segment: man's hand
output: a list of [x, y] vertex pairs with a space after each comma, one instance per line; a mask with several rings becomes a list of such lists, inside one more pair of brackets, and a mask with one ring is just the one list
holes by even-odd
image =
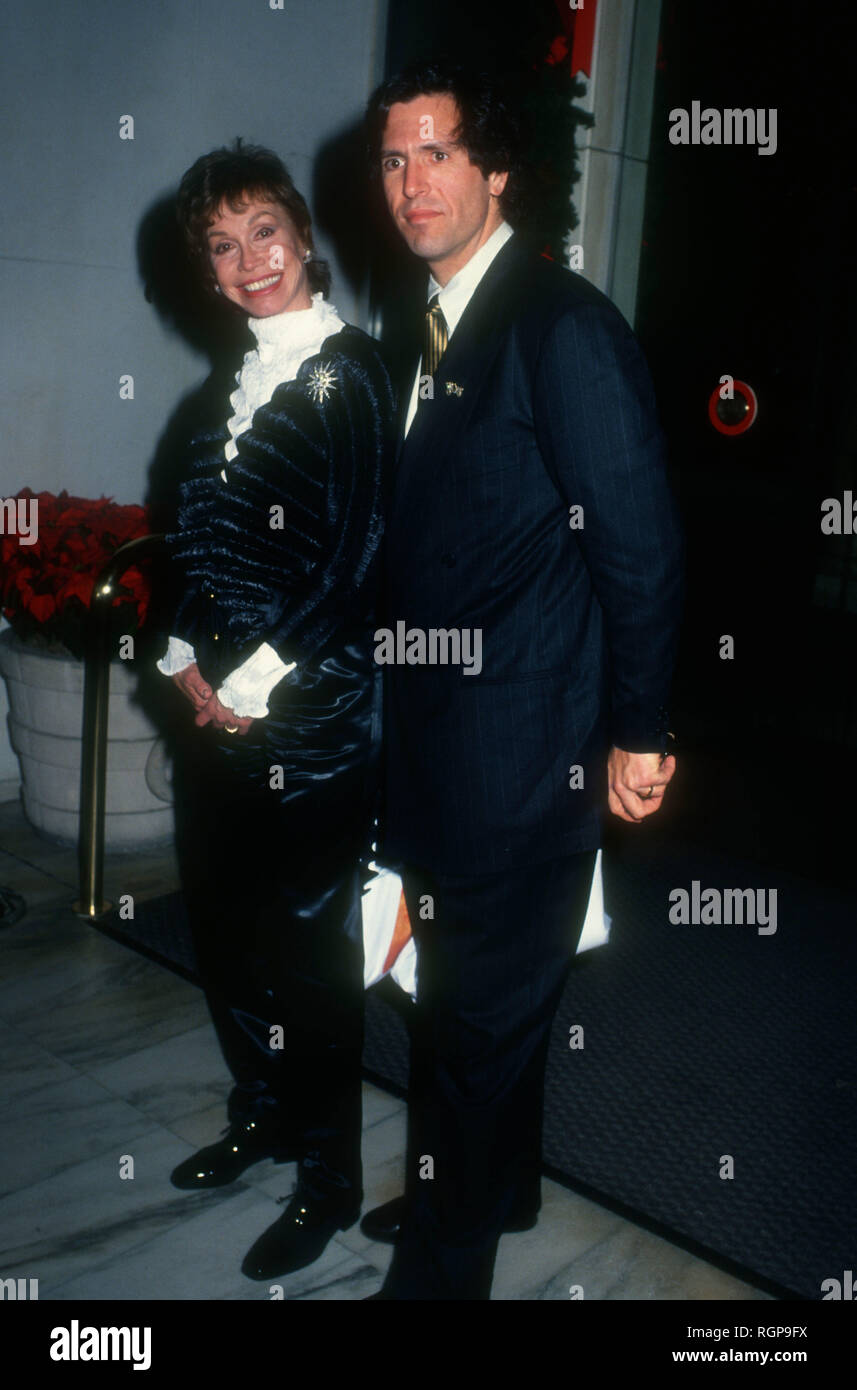
[[246, 735], [254, 721], [252, 717], [240, 717], [234, 714], [233, 710], [222, 705], [216, 694], [212, 693], [207, 701], [199, 710], [194, 721], [197, 726], [202, 727], [210, 723], [217, 729], [234, 734]]
[[[632, 753], [614, 746], [608, 755], [608, 804], [611, 811], [621, 819], [637, 823], [658, 810], [662, 802], [665, 788], [675, 773], [675, 757], [670, 755], [663, 758], [657, 753]], [[652, 795], [648, 796], [649, 788], [653, 788]]]
[[190, 702], [197, 711], [203, 708], [213, 694], [210, 686], [201, 675], [198, 665], [194, 663], [172, 676], [174, 683]]

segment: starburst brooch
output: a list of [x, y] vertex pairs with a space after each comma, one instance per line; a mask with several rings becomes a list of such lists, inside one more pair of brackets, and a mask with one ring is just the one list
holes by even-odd
[[336, 389], [336, 375], [334, 369], [328, 365], [318, 364], [311, 372], [308, 377], [308, 389], [311, 396], [316, 403], [325, 401], [329, 393]]

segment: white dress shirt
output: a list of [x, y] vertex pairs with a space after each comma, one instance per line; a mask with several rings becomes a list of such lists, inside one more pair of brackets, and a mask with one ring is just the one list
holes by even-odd
[[[428, 286], [427, 302], [436, 294], [447, 325], [450, 340], [474, 292], [491, 263], [513, 233], [512, 229], [504, 220], [489, 238], [460, 270], [442, 288], [430, 274]], [[407, 413], [404, 434], [409, 432], [419, 401], [419, 386], [422, 368], [422, 360], [417, 369]]]
[[[324, 340], [345, 326], [334, 307], [325, 301], [321, 293], [315, 293], [310, 309], [289, 311], [259, 319], [248, 318], [248, 326], [257, 340], [257, 347], [247, 353], [236, 379], [237, 385], [229, 400], [234, 412], [227, 423], [230, 437], [223, 448], [227, 463], [238, 454], [236, 439], [250, 426], [255, 410], [268, 402], [279, 385], [294, 379], [303, 361], [319, 352]], [[216, 693], [222, 705], [241, 717], [262, 717], [268, 714], [267, 698], [278, 681], [296, 666], [295, 662], [284, 664], [270, 645], [264, 641], [257, 650], [230, 674]], [[170, 636], [166, 653], [156, 664], [164, 676], [172, 676], [194, 663], [196, 658], [193, 646], [174, 636]], [[220, 475], [228, 486], [228, 474], [225, 468]]]

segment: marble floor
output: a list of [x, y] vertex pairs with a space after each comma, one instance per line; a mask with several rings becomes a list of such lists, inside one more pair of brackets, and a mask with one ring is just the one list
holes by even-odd
[[[0, 885], [24, 895], [28, 910], [22, 921], [0, 933], [0, 1279], [38, 1279], [40, 1300], [257, 1300], [271, 1298], [270, 1288], [242, 1276], [239, 1263], [252, 1242], [283, 1210], [277, 1201], [292, 1192], [295, 1165], [258, 1164], [227, 1188], [199, 1194], [178, 1192], [168, 1181], [172, 1167], [221, 1133], [228, 1079], [200, 990], [76, 919], [70, 907], [77, 895], [75, 851], [47, 842], [30, 829], [17, 802], [0, 803]], [[768, 1295], [552, 1181], [543, 1181], [543, 1213], [534, 1231], [502, 1237], [491, 1298], [516, 1301], [569, 1300], [571, 1286], [580, 1286], [586, 1300], [766, 1300]], [[280, 1281], [285, 1299], [358, 1300], [379, 1288], [390, 1257], [390, 1247], [367, 1240], [356, 1226], [338, 1235], [314, 1265]], [[395, 1196], [400, 1187], [405, 1141], [405, 1104], [371, 1084], [364, 1085], [365, 1209]], [[175, 858], [170, 848], [106, 857], [105, 892], [114, 902], [125, 892], [141, 900], [177, 887]]]

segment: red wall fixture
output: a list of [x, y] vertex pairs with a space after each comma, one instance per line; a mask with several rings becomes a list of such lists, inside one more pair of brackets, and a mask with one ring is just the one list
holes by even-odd
[[728, 436], [738, 435], [747, 431], [756, 419], [758, 411], [758, 401], [753, 388], [746, 383], [736, 379], [731, 382], [731, 394], [724, 398], [721, 394], [726, 384], [721, 382], [712, 392], [708, 404], [708, 413], [711, 424], [721, 433]]

